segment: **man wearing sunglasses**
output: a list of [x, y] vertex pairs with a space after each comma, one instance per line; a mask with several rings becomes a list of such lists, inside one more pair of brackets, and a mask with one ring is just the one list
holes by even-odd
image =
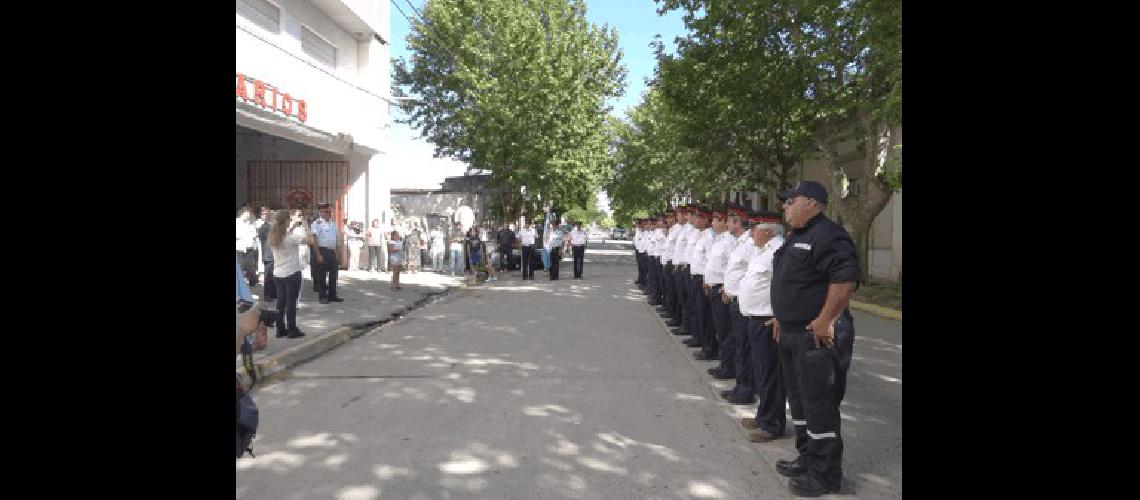
[[854, 333], [851, 314], [846, 307], [859, 279], [859, 265], [854, 243], [846, 231], [823, 214], [829, 198], [826, 189], [818, 182], [802, 181], [790, 190], [776, 194], [783, 202], [784, 218], [793, 229], [774, 256], [771, 295], [773, 315], [772, 336], [779, 344], [779, 360], [796, 435], [797, 458], [791, 461], [777, 460], [777, 471], [790, 478], [791, 491], [800, 496], [816, 496], [839, 491], [842, 478], [842, 457], [843, 445], [840, 429], [839, 405], [844, 395], [847, 370], [851, 361]]

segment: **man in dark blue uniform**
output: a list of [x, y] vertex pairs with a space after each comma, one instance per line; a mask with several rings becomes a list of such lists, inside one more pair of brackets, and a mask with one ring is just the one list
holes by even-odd
[[841, 484], [843, 443], [841, 438], [839, 405], [844, 393], [846, 377], [852, 354], [854, 332], [848, 302], [859, 281], [859, 265], [854, 243], [846, 231], [823, 214], [828, 198], [825, 188], [819, 183], [804, 180], [790, 190], [776, 194], [784, 204], [785, 219], [793, 229], [775, 255], [772, 284], [773, 336], [780, 344], [779, 362], [796, 433], [797, 458], [791, 461], [777, 460], [777, 471], [792, 478], [789, 485], [793, 493], [800, 496], [815, 496], [838, 492]]

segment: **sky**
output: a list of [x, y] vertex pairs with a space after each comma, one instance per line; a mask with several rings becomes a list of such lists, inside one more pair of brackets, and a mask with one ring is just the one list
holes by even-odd
[[[674, 38], [684, 33], [684, 29], [681, 12], [673, 11], [664, 16], [657, 16], [654, 0], [586, 0], [588, 21], [598, 25], [608, 24], [618, 30], [619, 43], [623, 53], [622, 62], [628, 70], [625, 95], [608, 103], [613, 107], [611, 114], [624, 118], [626, 110], [638, 105], [645, 90], [645, 79], [652, 76], [656, 58], [649, 44], [658, 33], [669, 49], [675, 48]], [[433, 157], [433, 146], [407, 125], [394, 122], [406, 116], [393, 106], [393, 122], [391, 128], [392, 160], [407, 171], [401, 173], [402, 181], [393, 188], [438, 188], [445, 177], [463, 175], [466, 165], [453, 160]], [[408, 2], [421, 11], [425, 0], [388, 0], [390, 4], [391, 31], [390, 36], [392, 58], [408, 57], [405, 39], [410, 30], [409, 22], [396, 6], [400, 7], [406, 15], [414, 19], [417, 14], [409, 7]]]

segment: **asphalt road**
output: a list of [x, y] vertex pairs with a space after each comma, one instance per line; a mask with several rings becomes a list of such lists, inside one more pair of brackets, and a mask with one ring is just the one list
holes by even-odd
[[[679, 338], [668, 334], [631, 283], [636, 270], [626, 242], [591, 243], [583, 280], [573, 280], [570, 259], [562, 262], [562, 280], [552, 282], [540, 271], [534, 281], [520, 281], [517, 271], [485, 286], [464, 289], [381, 329], [347, 343], [294, 370], [293, 378], [260, 389], [254, 394], [263, 419], [254, 446], [257, 457], [237, 461], [237, 499], [407, 499], [786, 498], [788, 481], [773, 470], [775, 458], [792, 458], [791, 438], [762, 445], [751, 444], [734, 417], [755, 410], [719, 401], [716, 384], [703, 370], [712, 364], [692, 361]], [[846, 400], [842, 406], [846, 482], [842, 496], [864, 498], [901, 497], [901, 324], [856, 313], [857, 340]]]

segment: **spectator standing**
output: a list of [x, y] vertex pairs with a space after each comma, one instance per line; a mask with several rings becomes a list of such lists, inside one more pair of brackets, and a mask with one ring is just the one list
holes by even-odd
[[257, 234], [252, 218], [252, 212], [247, 208], [242, 208], [238, 215], [236, 222], [236, 254], [241, 263], [241, 267], [250, 287], [257, 286], [258, 281], [256, 272], [258, 255], [256, 240]]
[[452, 276], [458, 274], [464, 265], [463, 257], [464, 251], [463, 246], [464, 238], [460, 223], [455, 223], [450, 236], [450, 268]]
[[349, 257], [348, 270], [353, 271], [360, 269], [360, 259], [364, 243], [364, 231], [363, 224], [358, 221], [352, 221], [346, 229], [346, 236], [349, 253]]
[[273, 272], [274, 262], [273, 255], [268, 243], [269, 233], [272, 223], [272, 212], [266, 207], [261, 207], [261, 216], [258, 221], [257, 232], [257, 237], [260, 247], [260, 254], [264, 269], [264, 278], [262, 299], [267, 302], [272, 302], [276, 300], [276, 286], [273, 281]]
[[401, 289], [399, 285], [399, 276], [405, 262], [405, 257], [404, 248], [405, 242], [398, 231], [392, 230], [389, 236], [388, 248], [390, 257], [389, 263], [392, 273], [391, 290], [396, 291]]
[[431, 237], [430, 240], [431, 244], [430, 248], [433, 266], [433, 272], [442, 273], [444, 269], [444, 257], [447, 244], [442, 231], [438, 227], [430, 232]]
[[386, 238], [389, 234], [382, 230], [379, 219], [373, 219], [370, 228], [365, 232], [365, 237], [368, 248], [368, 253], [369, 263], [367, 271], [386, 272], [388, 267], [387, 256], [387, 245]]
[[417, 272], [419, 268], [421, 260], [419, 250], [421, 239], [421, 235], [417, 226], [413, 225], [411, 230], [403, 240], [402, 248], [405, 253], [405, 265], [409, 274], [413, 274]]

